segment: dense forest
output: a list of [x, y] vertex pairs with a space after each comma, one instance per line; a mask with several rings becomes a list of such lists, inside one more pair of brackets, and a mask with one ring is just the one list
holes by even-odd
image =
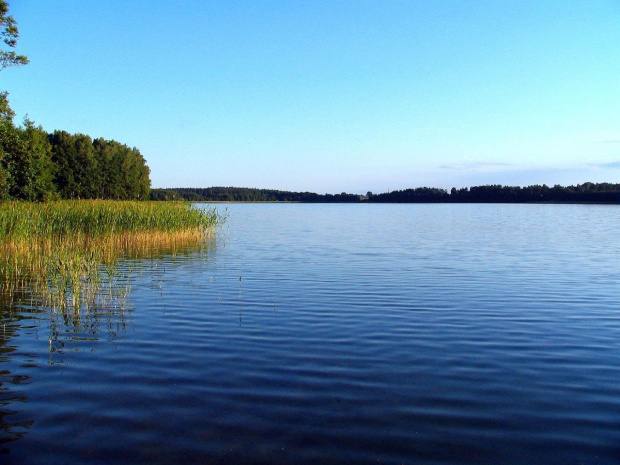
[[264, 202], [292, 202], [325, 203], [336, 202], [340, 203], [347, 202], [359, 202], [359, 196], [354, 194], [348, 194], [344, 193], [335, 195], [327, 194], [323, 195], [307, 192], [293, 192], [265, 189], [248, 188], [226, 187], [212, 187], [208, 188], [190, 188], [156, 189], [151, 189], [151, 200], [177, 200], [200, 201], [241, 201]]
[[14, 125], [12, 112], [8, 104], [6, 93], [0, 93], [0, 200], [10, 199], [36, 201], [58, 198], [67, 199], [148, 199], [150, 192], [149, 169], [144, 158], [136, 148], [131, 148], [118, 142], [101, 138], [95, 139], [83, 134], [70, 134], [64, 130], [48, 133], [27, 118], [22, 126]]
[[[67, 199], [148, 199], [150, 192], [149, 169], [144, 158], [138, 150], [112, 140], [94, 139], [84, 134], [70, 134], [64, 131], [55, 131], [49, 134], [26, 117], [22, 126], [14, 125], [15, 112], [10, 108], [7, 92], [0, 92], [0, 200], [8, 199], [38, 201], [58, 198]], [[0, 50], [0, 70], [10, 67], [26, 65], [29, 61], [27, 57], [14, 52], [19, 36], [16, 20], [8, 13], [8, 2], [0, 0], [0, 36], [7, 50]]]
[[377, 194], [369, 192], [365, 195], [346, 194], [324, 195], [306, 192], [291, 192], [275, 190], [231, 187], [152, 189], [151, 200], [181, 200], [210, 202], [219, 201], [290, 202], [321, 203], [358, 203], [362, 202], [375, 203], [509, 203], [554, 202], [613, 203], [620, 204], [620, 184], [601, 183], [597, 184], [587, 182], [576, 186], [556, 186], [536, 185], [524, 187], [514, 186], [489, 185], [458, 189], [452, 188], [450, 192], [444, 189], [422, 187]]
[[373, 202], [408, 203], [428, 203], [432, 202], [455, 203], [518, 203], [541, 202], [571, 202], [594, 203], [620, 203], [620, 184], [600, 183], [598, 184], [588, 182], [575, 186], [566, 186], [556, 185], [552, 187], [545, 185], [535, 185], [524, 187], [515, 186], [487, 185], [460, 189], [452, 188], [450, 192], [442, 189], [420, 188], [398, 191], [370, 196], [368, 201]]

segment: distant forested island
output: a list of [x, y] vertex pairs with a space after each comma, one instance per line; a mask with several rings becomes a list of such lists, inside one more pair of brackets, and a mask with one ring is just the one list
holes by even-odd
[[315, 203], [511, 203], [560, 202], [620, 204], [620, 184], [586, 182], [575, 186], [560, 186], [534, 185], [525, 187], [515, 186], [489, 185], [447, 190], [438, 188], [421, 187], [376, 194], [369, 192], [365, 195], [343, 193], [339, 194], [320, 194], [308, 192], [295, 192], [265, 189], [230, 187], [151, 189], [151, 200], [182, 200], [200, 202], [234, 201], [241, 202], [292, 202]]

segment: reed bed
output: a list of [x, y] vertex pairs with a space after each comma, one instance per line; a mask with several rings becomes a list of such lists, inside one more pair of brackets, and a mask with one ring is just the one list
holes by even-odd
[[201, 211], [186, 203], [172, 202], [136, 202], [99, 200], [91, 201], [81, 201], [65, 201], [41, 203], [7, 202], [0, 204], [0, 240], [7, 241], [31, 240], [44, 238], [53, 239], [69, 237], [77, 234], [90, 237], [131, 232], [168, 232], [193, 229], [204, 229], [214, 226], [219, 219], [215, 210]]
[[181, 247], [191, 247], [203, 243], [220, 219], [215, 210], [201, 211], [186, 203], [168, 202], [84, 201], [61, 201], [44, 203], [4, 202], [0, 206], [0, 300], [12, 304], [15, 295], [28, 294], [40, 304], [56, 308], [90, 306], [101, 303], [102, 289], [106, 288], [111, 292], [117, 262], [121, 257], [136, 258], [147, 258], [163, 250], [174, 251]]

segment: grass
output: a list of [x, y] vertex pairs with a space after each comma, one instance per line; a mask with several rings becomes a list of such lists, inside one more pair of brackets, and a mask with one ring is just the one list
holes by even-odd
[[149, 257], [163, 249], [174, 250], [204, 242], [207, 235], [221, 219], [215, 210], [201, 211], [186, 203], [163, 202], [89, 201], [83, 200], [42, 203], [6, 202], [0, 204], [0, 299], [11, 304], [15, 295], [21, 295], [25, 292], [42, 300], [45, 305], [55, 307], [94, 305], [106, 283], [112, 282], [118, 259], [122, 257]]

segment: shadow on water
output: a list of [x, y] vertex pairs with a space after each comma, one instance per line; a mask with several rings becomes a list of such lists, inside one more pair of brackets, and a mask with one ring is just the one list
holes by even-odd
[[36, 421], [23, 418], [28, 415], [24, 407], [28, 400], [19, 386], [32, 382], [28, 369], [38, 367], [36, 354], [24, 353], [18, 337], [33, 331], [38, 332], [41, 321], [47, 322], [47, 339], [49, 343], [49, 357], [46, 363], [52, 365], [64, 363], [56, 357], [66, 351], [79, 351], [80, 347], [100, 341], [115, 342], [130, 326], [132, 308], [130, 298], [132, 280], [146, 266], [162, 267], [161, 263], [173, 266], [191, 258], [208, 256], [215, 248], [215, 234], [191, 231], [171, 234], [135, 234], [58, 244], [46, 243], [27, 248], [12, 244], [3, 244], [0, 266], [0, 454], [10, 454], [9, 444], [23, 438]]

